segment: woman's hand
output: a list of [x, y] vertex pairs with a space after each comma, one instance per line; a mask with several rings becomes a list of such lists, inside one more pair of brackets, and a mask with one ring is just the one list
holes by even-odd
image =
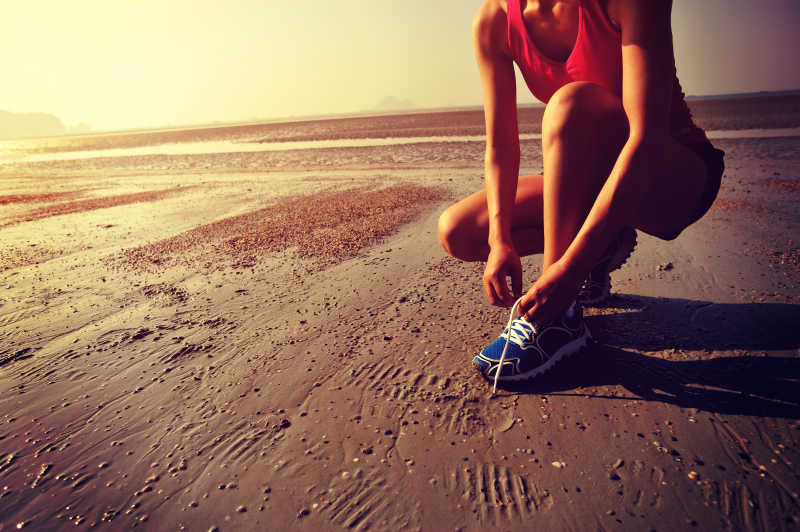
[[561, 261], [557, 261], [545, 271], [523, 297], [518, 308], [520, 313], [528, 322], [540, 325], [547, 325], [559, 317], [576, 297], [582, 281], [582, 277], [576, 274]]
[[[513, 246], [507, 245], [498, 245], [490, 248], [483, 279], [483, 286], [487, 298], [491, 305], [510, 307], [522, 292], [522, 269], [519, 256]], [[509, 292], [506, 277], [510, 276], [513, 294]]]

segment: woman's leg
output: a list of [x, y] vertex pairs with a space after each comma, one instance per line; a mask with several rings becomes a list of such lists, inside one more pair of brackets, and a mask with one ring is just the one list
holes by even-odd
[[547, 106], [543, 117], [542, 130], [542, 145], [544, 176], [544, 213], [543, 223], [545, 240], [543, 270], [558, 260], [566, 250], [582, 225], [598, 194], [609, 175], [619, 153], [627, 138], [628, 126], [618, 98], [598, 86], [585, 83], [574, 83], [563, 87], [554, 94]]
[[[468, 261], [486, 261], [489, 251], [488, 243], [489, 225], [485, 190], [480, 190], [446, 209], [439, 218], [438, 231], [440, 243], [447, 252], [458, 259]], [[520, 176], [512, 221], [512, 238], [519, 256], [541, 253], [544, 249], [542, 227], [542, 194], [543, 184], [541, 175]]]
[[[628, 136], [627, 119], [620, 98], [604, 88], [590, 83], [571, 83], [558, 90], [548, 103], [543, 120], [542, 134], [544, 171], [543, 220], [545, 247], [543, 264], [545, 268], [560, 258], [577, 233], [607, 178]], [[693, 220], [709, 177], [704, 162], [692, 151], [670, 137], [663, 143], [664, 157], [651, 167], [654, 177], [651, 187], [644, 193], [637, 209], [623, 214], [624, 226], [632, 227], [666, 240], [674, 239]]]
[[[620, 99], [605, 88], [590, 83], [576, 82], [564, 86], [555, 93], [548, 104], [543, 118], [542, 137], [544, 175], [520, 177], [512, 223], [512, 237], [520, 255], [544, 252], [544, 268], [558, 260], [573, 240], [606, 180], [627, 137], [627, 119]], [[674, 239], [691, 220], [695, 212], [707, 179], [705, 164], [696, 154], [676, 141], [670, 140], [663, 146], [667, 155], [661, 165], [652, 169], [657, 175], [652, 188], [647, 191], [637, 212], [626, 213], [627, 225], [664, 239]], [[447, 209], [439, 219], [439, 239], [446, 251], [457, 258], [472, 261], [485, 260], [488, 254], [488, 215], [484, 191], [479, 191]]]
[[[577, 91], [568, 91], [561, 88], [549, 102], [543, 118], [542, 133], [544, 176], [540, 175], [520, 177], [512, 221], [512, 237], [519, 256], [545, 252], [545, 266], [557, 260], [572, 241], [609, 173], [627, 135], [627, 120], [617, 112], [620, 106], [608, 101], [579, 101]], [[479, 191], [448, 208], [439, 218], [439, 239], [445, 250], [456, 258], [469, 261], [485, 260], [488, 254], [488, 216], [485, 191]]]

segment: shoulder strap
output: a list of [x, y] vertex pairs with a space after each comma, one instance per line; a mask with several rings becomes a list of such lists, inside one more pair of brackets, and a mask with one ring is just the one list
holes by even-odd
[[519, 58], [526, 47], [525, 39], [527, 32], [522, 19], [520, 0], [507, 0], [508, 40], [508, 46], [515, 58]]

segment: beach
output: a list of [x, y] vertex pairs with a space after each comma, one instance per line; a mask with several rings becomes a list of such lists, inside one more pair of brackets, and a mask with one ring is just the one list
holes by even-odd
[[[796, 530], [800, 525], [800, 163], [799, 96], [764, 103], [697, 103], [696, 113], [717, 147], [726, 152], [726, 171], [719, 197], [709, 213], [672, 242], [639, 233], [636, 252], [612, 277], [612, 297], [602, 306], [583, 310], [595, 342], [533, 382], [500, 388], [495, 396], [470, 365], [473, 356], [503, 330], [508, 310], [488, 306], [480, 284], [483, 264], [456, 262], [437, 243], [436, 218], [451, 203], [482, 187], [482, 116], [478, 110], [250, 124], [0, 142], [0, 351], [0, 530], [120, 529], [169, 530]], [[538, 122], [542, 108], [522, 108], [522, 173], [541, 171]], [[523, 258], [526, 286], [538, 276], [542, 257]]]

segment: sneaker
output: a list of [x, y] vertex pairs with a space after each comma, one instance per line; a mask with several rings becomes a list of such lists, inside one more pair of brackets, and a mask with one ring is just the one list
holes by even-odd
[[[538, 329], [523, 317], [515, 318], [501, 335], [479, 353], [473, 360], [473, 367], [487, 379], [502, 382], [512, 382], [530, 379], [547, 371], [561, 359], [577, 352], [586, 345], [591, 336], [583, 320], [580, 306], [576, 304], [558, 320], [547, 326]], [[511, 311], [513, 317], [515, 308]]]
[[603, 256], [584, 282], [578, 294], [577, 299], [582, 305], [595, 305], [606, 299], [610, 294], [611, 284], [610, 273], [621, 267], [631, 255], [637, 243], [636, 231], [632, 228], [624, 228], [608, 248]]

